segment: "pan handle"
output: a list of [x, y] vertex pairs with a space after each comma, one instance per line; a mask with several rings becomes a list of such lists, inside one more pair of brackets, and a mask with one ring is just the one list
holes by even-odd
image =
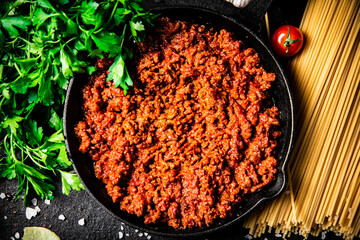
[[243, 8], [239, 8], [235, 10], [228, 13], [227, 15], [230, 17], [240, 21], [241, 22], [246, 26], [252, 30], [264, 40], [268, 39], [267, 34], [265, 19], [265, 14], [273, 1], [274, 0], [251, 0], [247, 6]]

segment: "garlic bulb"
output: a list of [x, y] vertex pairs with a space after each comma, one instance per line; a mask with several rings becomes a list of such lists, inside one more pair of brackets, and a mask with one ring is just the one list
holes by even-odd
[[225, 0], [231, 3], [236, 7], [243, 8], [248, 5], [248, 3], [252, 0]]

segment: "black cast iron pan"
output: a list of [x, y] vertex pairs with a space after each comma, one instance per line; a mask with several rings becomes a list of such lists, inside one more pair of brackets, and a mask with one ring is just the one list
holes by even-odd
[[262, 202], [266, 200], [273, 199], [281, 193], [285, 188], [287, 180], [286, 171], [286, 167], [292, 145], [294, 130], [294, 114], [292, 97], [287, 80], [281, 67], [271, 52], [259, 37], [252, 31], [232, 18], [212, 11], [196, 7], [163, 7], [153, 11], [174, 20], [184, 20], [213, 27], [216, 31], [223, 28], [233, 33], [236, 38], [244, 42], [247, 47], [254, 48], [260, 56], [262, 65], [268, 72], [272, 72], [276, 74], [276, 81], [272, 84], [271, 93], [274, 102], [280, 111], [280, 120], [282, 135], [278, 143], [277, 154], [277, 158], [279, 162], [278, 169], [278, 173], [275, 181], [267, 187], [252, 195], [235, 211], [233, 216], [224, 220], [220, 220], [208, 227], [188, 229], [176, 229], [164, 224], [157, 224], [145, 225], [142, 218], [137, 217], [120, 210], [119, 204], [114, 204], [108, 195], [103, 183], [95, 177], [92, 160], [88, 156], [78, 152], [79, 142], [74, 133], [74, 127], [78, 121], [82, 119], [81, 107], [82, 103], [81, 98], [82, 98], [81, 89], [87, 80], [87, 76], [78, 76], [71, 79], [66, 97], [64, 109], [64, 132], [66, 145], [69, 157], [73, 163], [75, 170], [89, 194], [110, 213], [123, 222], [140, 230], [146, 232], [167, 237], [193, 237], [211, 233], [211, 232], [222, 229], [240, 221]]

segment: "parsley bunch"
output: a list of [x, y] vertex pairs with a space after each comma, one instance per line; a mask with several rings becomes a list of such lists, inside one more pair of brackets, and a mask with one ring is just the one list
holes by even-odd
[[125, 94], [132, 82], [125, 65], [125, 60], [132, 56], [131, 51], [124, 46], [124, 42], [132, 39], [138, 42], [143, 40], [144, 36], [145, 24], [151, 24], [156, 16], [143, 10], [139, 4], [141, 0], [79, 0], [75, 1], [65, 0], [15, 0], [3, 2], [0, 11], [0, 135], [3, 140], [3, 149], [4, 155], [0, 160], [0, 176], [10, 179], [16, 178], [19, 184], [16, 199], [24, 194], [24, 204], [28, 204], [33, 193], [44, 199], [53, 199], [54, 184], [53, 179], [55, 175], [61, 176], [63, 194], [69, 194], [70, 189], [79, 190], [84, 188], [72, 169], [72, 165], [67, 156], [62, 129], [62, 110], [69, 79], [77, 73], [85, 73], [92, 74], [95, 68], [92, 64], [94, 57], [102, 57], [105, 53], [110, 57], [115, 57], [114, 64], [109, 68], [108, 80], [114, 81], [115, 86], [123, 88]]

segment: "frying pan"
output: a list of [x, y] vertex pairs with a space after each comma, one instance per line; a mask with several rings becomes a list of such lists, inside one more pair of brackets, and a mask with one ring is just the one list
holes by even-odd
[[216, 30], [225, 29], [233, 33], [235, 38], [240, 40], [248, 47], [254, 48], [258, 53], [261, 59], [261, 63], [268, 72], [272, 72], [276, 74], [276, 79], [273, 83], [270, 92], [273, 101], [280, 111], [280, 122], [282, 135], [278, 141], [278, 144], [276, 156], [278, 160], [277, 175], [275, 181], [260, 191], [249, 196], [233, 214], [230, 218], [219, 220], [207, 227], [186, 229], [175, 229], [165, 224], [160, 223], [147, 225], [143, 223], [143, 218], [131, 215], [121, 210], [119, 204], [113, 203], [110, 197], [107, 193], [103, 183], [95, 177], [93, 166], [93, 162], [88, 155], [80, 153], [78, 150], [80, 144], [74, 132], [74, 127], [83, 117], [81, 112], [82, 98], [81, 89], [88, 80], [88, 76], [82, 75], [77, 76], [70, 80], [64, 107], [64, 135], [69, 158], [73, 163], [75, 170], [87, 191], [97, 202], [116, 218], [127, 224], [144, 232], [167, 237], [194, 237], [210, 233], [231, 226], [240, 221], [261, 203], [266, 200], [273, 199], [277, 196], [285, 189], [287, 182], [286, 166], [288, 161], [290, 151], [292, 147], [294, 132], [294, 113], [292, 96], [287, 79], [280, 65], [272, 53], [259, 37], [252, 31], [237, 20], [229, 15], [235, 15], [240, 13], [238, 11], [226, 16], [220, 13], [198, 7], [192, 7], [172, 6], [153, 9], [154, 12], [159, 13], [163, 16], [167, 16], [172, 20], [183, 20], [212, 27]]

